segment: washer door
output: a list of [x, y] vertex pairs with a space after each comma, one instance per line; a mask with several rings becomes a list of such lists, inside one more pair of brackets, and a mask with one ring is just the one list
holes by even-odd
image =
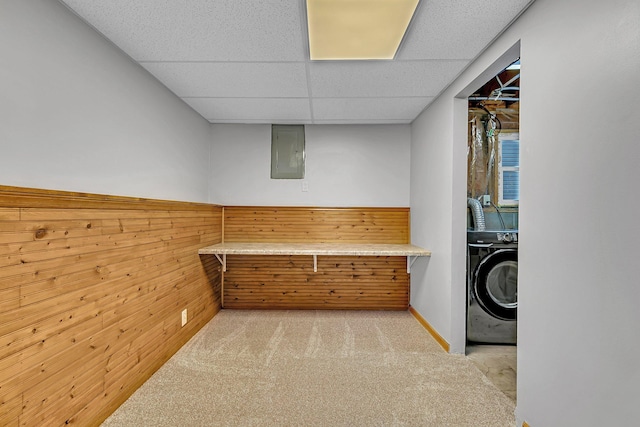
[[474, 274], [474, 293], [478, 302], [486, 312], [495, 317], [504, 320], [516, 320], [517, 316], [517, 274], [518, 268], [517, 249], [502, 249], [491, 253], [482, 259], [479, 263]]

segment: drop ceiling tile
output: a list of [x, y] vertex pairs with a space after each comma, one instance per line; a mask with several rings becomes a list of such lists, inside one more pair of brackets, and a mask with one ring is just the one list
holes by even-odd
[[424, 108], [433, 98], [411, 97], [406, 98], [322, 98], [313, 100], [313, 107], [314, 119], [319, 120], [403, 120], [407, 122], [412, 121]]
[[473, 59], [524, 9], [530, 4], [533, 0], [466, 0], [464, 1], [422, 1], [414, 18], [404, 42], [397, 56], [401, 60], [432, 59]]
[[306, 121], [311, 120], [310, 108], [308, 99], [294, 98], [182, 98], [186, 102], [206, 119], [213, 123], [227, 121], [246, 123], [284, 123]]
[[306, 70], [304, 63], [232, 63], [218, 62], [214, 63], [200, 62], [178, 63], [155, 62], [151, 63], [142, 63], [144, 67], [176, 94], [182, 97], [308, 97]]
[[137, 61], [201, 61], [210, 60], [229, 61], [256, 60], [299, 61], [305, 59], [306, 46], [301, 23], [301, 1], [276, 1], [230, 0], [221, 1], [201, 0], [178, 1], [172, 0], [111, 0], [107, 1], [63, 0], [69, 7]]
[[[384, 123], [405, 122], [418, 108], [416, 99], [423, 99], [426, 104], [456, 78], [459, 74], [532, 0], [423, 0], [395, 61], [308, 61], [304, 0], [275, 1], [233, 0], [61, 0], [83, 19], [104, 35], [212, 122], [247, 123]], [[311, 113], [309, 96], [318, 98]]]
[[458, 74], [467, 65], [467, 61], [455, 60], [448, 61], [376, 61], [314, 62], [310, 64], [310, 81], [312, 96], [317, 97], [377, 97], [434, 96], [440, 93]]

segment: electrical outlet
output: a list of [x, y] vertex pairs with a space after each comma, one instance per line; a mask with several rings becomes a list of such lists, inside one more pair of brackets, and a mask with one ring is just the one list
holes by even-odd
[[301, 185], [302, 189], [302, 192], [308, 192], [309, 190], [309, 188], [308, 181], [302, 181]]
[[491, 202], [491, 198], [490, 195], [483, 195], [482, 198], [482, 202], [483, 206], [487, 207], [490, 206]]
[[187, 322], [187, 309], [185, 308], [182, 312], [182, 326], [183, 328], [186, 324]]

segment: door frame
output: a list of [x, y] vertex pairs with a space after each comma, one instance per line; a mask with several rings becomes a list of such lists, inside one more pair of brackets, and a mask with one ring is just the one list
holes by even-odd
[[467, 182], [468, 97], [497, 74], [516, 60], [521, 57], [520, 40], [519, 40], [476, 77], [462, 90], [453, 98], [453, 172], [452, 189], [453, 193], [452, 238], [452, 269], [451, 273], [452, 299], [452, 347], [462, 350], [463, 355], [466, 350], [467, 284], [466, 260]]

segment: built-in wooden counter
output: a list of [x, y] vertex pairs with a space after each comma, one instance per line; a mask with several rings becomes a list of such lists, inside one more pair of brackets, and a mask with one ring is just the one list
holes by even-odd
[[410, 273], [411, 257], [430, 256], [431, 252], [418, 246], [407, 244], [366, 244], [344, 243], [280, 243], [233, 242], [229, 243], [221, 243], [206, 247], [199, 250], [200, 255], [212, 254], [217, 256], [223, 267], [223, 271], [226, 271], [226, 254], [241, 255], [303, 255], [314, 256], [314, 272], [317, 272], [317, 256], [327, 255], [332, 256], [407, 256], [407, 273]]
[[337, 309], [406, 310], [409, 305], [410, 266], [417, 258], [431, 256], [429, 251], [410, 244], [409, 207], [355, 207], [347, 208], [260, 206], [224, 206], [222, 243], [200, 249], [201, 259], [217, 257], [222, 266], [222, 293], [223, 307], [242, 309]]

